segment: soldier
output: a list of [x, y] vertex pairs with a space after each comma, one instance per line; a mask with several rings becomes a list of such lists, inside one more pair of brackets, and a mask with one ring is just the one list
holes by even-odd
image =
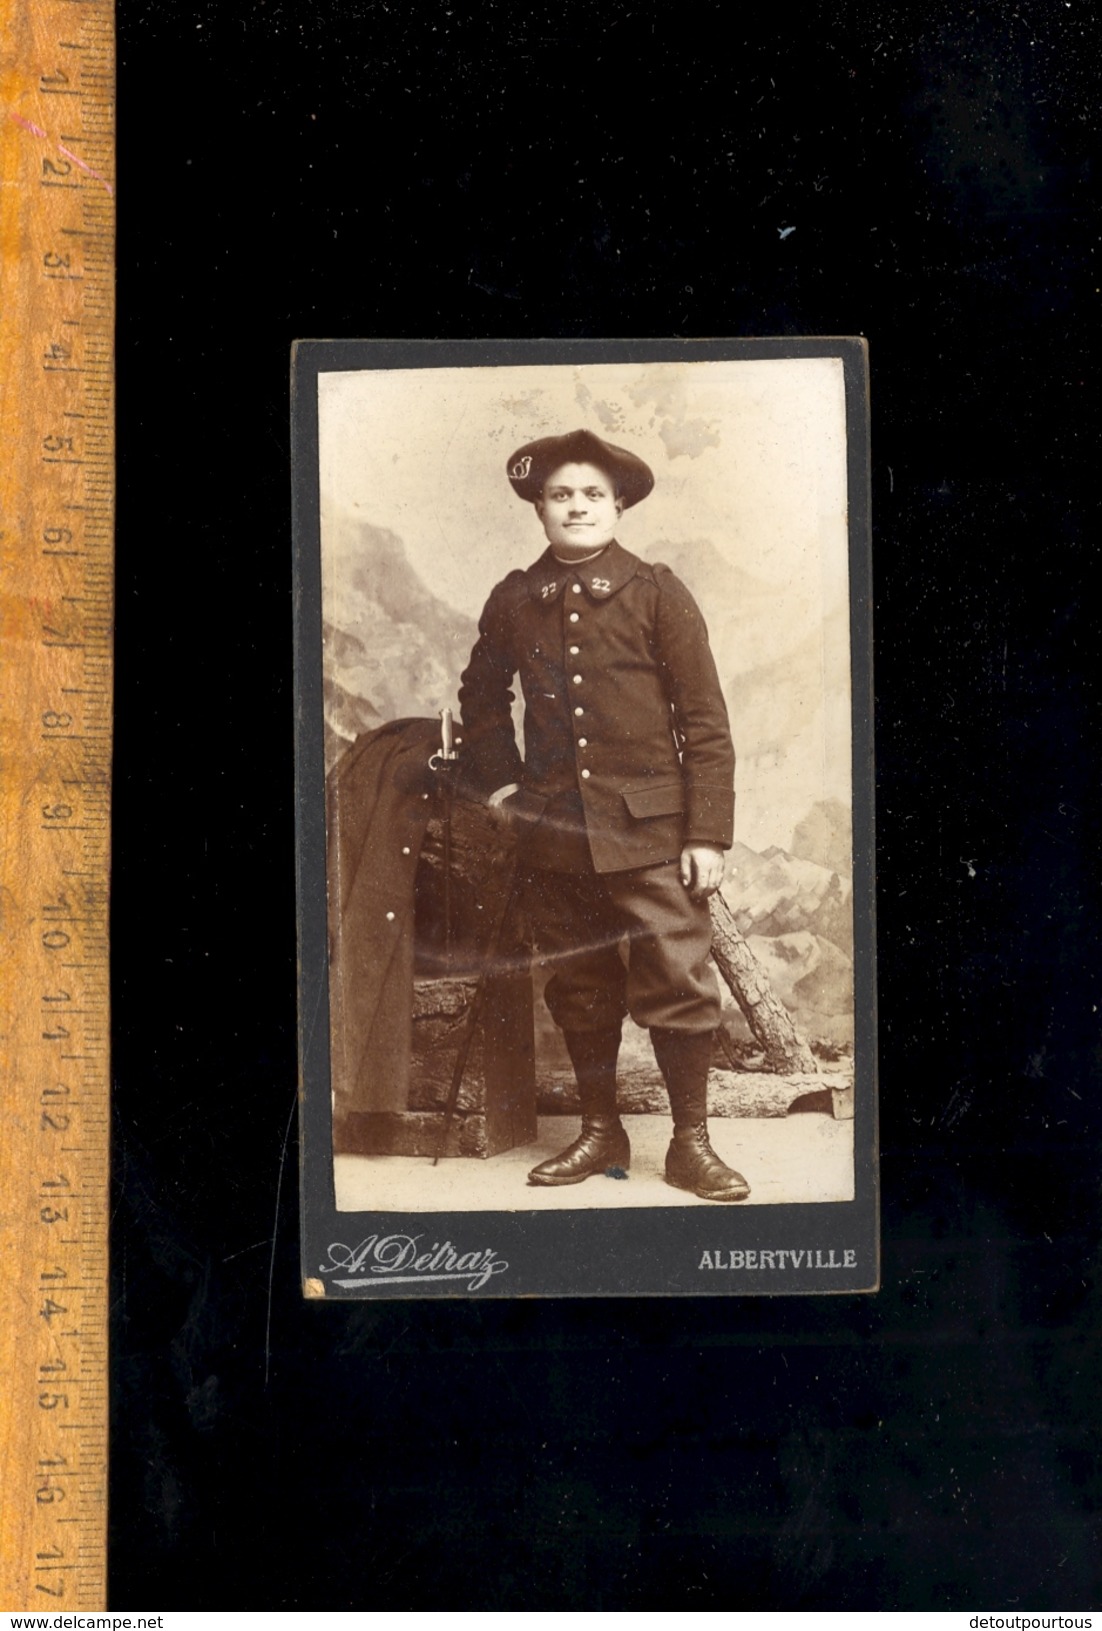
[[[512, 571], [491, 593], [460, 689], [465, 756], [473, 782], [518, 830], [519, 859], [538, 952], [553, 969], [544, 998], [563, 1035], [578, 1081], [583, 1126], [576, 1141], [528, 1174], [534, 1186], [567, 1185], [630, 1163], [629, 1141], [616, 1107], [616, 1064], [625, 1014], [648, 1029], [672, 1107], [674, 1130], [665, 1165], [667, 1182], [709, 1200], [739, 1201], [750, 1187], [711, 1150], [707, 1130], [707, 1077], [720, 1006], [717, 978], [708, 961], [712, 925], [706, 898], [719, 887], [733, 834], [734, 756], [724, 701], [702, 616], [688, 590], [666, 566], [642, 562], [613, 537], [621, 513], [651, 493], [653, 473], [640, 458], [582, 430], [527, 443], [507, 463], [508, 479], [541, 520], [549, 547], [529, 569]], [[518, 750], [511, 712], [513, 676], [519, 674], [524, 700], [524, 758]]]

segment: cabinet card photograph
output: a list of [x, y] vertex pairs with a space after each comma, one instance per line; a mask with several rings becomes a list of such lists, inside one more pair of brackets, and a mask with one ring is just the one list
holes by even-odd
[[303, 1285], [309, 1297], [828, 1293], [874, 1290], [878, 1282], [867, 364], [860, 339], [716, 341], [299, 342], [293, 364], [302, 1085]]

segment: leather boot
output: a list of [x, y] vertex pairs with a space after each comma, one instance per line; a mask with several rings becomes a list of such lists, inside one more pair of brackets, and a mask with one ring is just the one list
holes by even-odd
[[750, 1194], [750, 1186], [742, 1175], [727, 1166], [710, 1147], [707, 1129], [707, 1079], [715, 1033], [682, 1032], [652, 1028], [651, 1035], [655, 1056], [667, 1084], [674, 1124], [674, 1134], [666, 1156], [665, 1171], [667, 1182], [707, 1200], [740, 1202]]
[[616, 1064], [621, 1034], [618, 1029], [598, 1032], [564, 1032], [564, 1039], [577, 1076], [582, 1115], [580, 1136], [560, 1153], [537, 1166], [528, 1175], [529, 1184], [540, 1186], [557, 1186], [578, 1183], [593, 1175], [606, 1173], [612, 1167], [626, 1172], [630, 1165], [630, 1144], [616, 1109]]

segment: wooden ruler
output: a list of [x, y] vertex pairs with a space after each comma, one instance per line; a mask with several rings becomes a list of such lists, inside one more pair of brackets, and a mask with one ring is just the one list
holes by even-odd
[[113, 584], [114, 24], [112, 0], [0, 0], [0, 829], [0, 1609], [57, 1612], [105, 1607], [106, 1556], [109, 1043], [107, 941]]

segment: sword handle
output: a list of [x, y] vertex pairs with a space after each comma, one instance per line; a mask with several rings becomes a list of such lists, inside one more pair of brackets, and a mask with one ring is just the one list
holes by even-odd
[[452, 761], [457, 757], [454, 738], [452, 710], [446, 706], [440, 711], [441, 731], [441, 758], [446, 761]]

